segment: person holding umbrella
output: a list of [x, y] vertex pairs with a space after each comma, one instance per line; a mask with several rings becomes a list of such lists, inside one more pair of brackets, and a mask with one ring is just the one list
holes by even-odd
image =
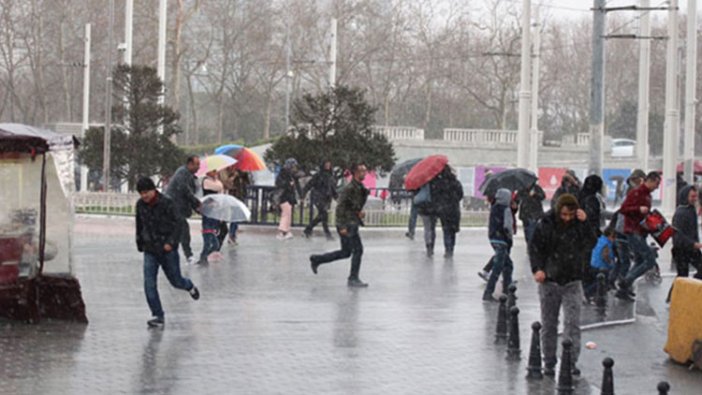
[[350, 287], [368, 287], [367, 283], [362, 282], [359, 277], [363, 247], [362, 241], [360, 237], [359, 228], [363, 223], [365, 215], [363, 209], [370, 191], [362, 184], [367, 172], [366, 165], [361, 163], [351, 166], [352, 182], [345, 186], [340, 195], [336, 210], [336, 221], [337, 231], [340, 237], [341, 249], [336, 251], [323, 254], [310, 256], [311, 269], [316, 275], [320, 265], [351, 256], [351, 270], [346, 284]]
[[453, 172], [450, 166], [447, 165], [435, 178], [430, 181], [432, 197], [432, 203], [435, 213], [441, 221], [444, 244], [444, 257], [449, 259], [453, 257], [456, 240], [456, 235], [460, 230], [460, 221], [461, 215], [460, 206], [460, 202], [463, 197], [463, 188]]

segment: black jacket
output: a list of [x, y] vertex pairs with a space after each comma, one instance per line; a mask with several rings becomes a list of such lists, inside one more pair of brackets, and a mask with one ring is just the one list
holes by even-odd
[[463, 197], [463, 189], [461, 184], [451, 172], [448, 166], [443, 172], [430, 181], [432, 205], [435, 213], [440, 219], [442, 224], [442, 228], [456, 232], [460, 230], [460, 219], [461, 215], [460, 208], [460, 202]]
[[[545, 198], [545, 191], [537, 184], [535, 184], [532, 189], [520, 191], [517, 196], [519, 203], [519, 219], [523, 221], [537, 221], [542, 218], [544, 214], [543, 205], [543, 201]], [[533, 195], [529, 195], [533, 191]]]
[[338, 195], [336, 188], [336, 180], [332, 172], [320, 168], [320, 169], [305, 186], [302, 193], [303, 196], [307, 194], [311, 189], [311, 200], [312, 204], [329, 205], [333, 199], [337, 199]]
[[506, 189], [500, 189], [496, 192], [495, 201], [491, 207], [489, 217], [488, 237], [491, 242], [503, 242], [511, 247], [513, 242], [513, 224], [511, 224], [512, 219], [511, 202], [511, 193]]
[[684, 186], [678, 195], [678, 206], [673, 217], [672, 224], [676, 231], [673, 237], [673, 249], [680, 253], [692, 253], [695, 249], [694, 244], [699, 242], [698, 227], [698, 221], [695, 206], [689, 205], [687, 199], [692, 186]]
[[192, 214], [192, 210], [197, 210], [201, 202], [195, 197], [196, 187], [196, 178], [185, 166], [181, 166], [175, 173], [168, 185], [165, 194], [172, 199], [175, 206], [176, 214], [183, 218], [189, 218]]
[[281, 195], [279, 201], [280, 205], [281, 204], [286, 202], [292, 205], [297, 204], [297, 200], [296, 193], [299, 189], [298, 181], [291, 170], [286, 168], [282, 168], [275, 181], [275, 188], [281, 191]]
[[552, 281], [562, 285], [574, 281], [583, 279], [583, 271], [585, 264], [589, 265], [591, 247], [596, 241], [596, 235], [591, 226], [585, 222], [581, 222], [575, 219], [568, 225], [563, 224], [554, 210], [549, 210], [536, 227], [532, 240], [528, 245], [528, 249], [532, 272], [535, 273], [540, 270], [545, 271], [547, 281]]
[[358, 215], [363, 209], [370, 191], [361, 183], [353, 179], [350, 183], [344, 187], [339, 197], [336, 209], [336, 225], [340, 227], [357, 226], [361, 224], [362, 222]]
[[581, 190], [577, 196], [580, 206], [585, 212], [587, 215], [587, 221], [599, 236], [600, 232], [601, 215], [601, 204], [600, 199], [597, 194], [602, 190], [603, 182], [599, 176], [595, 175], [590, 175], [585, 180]]
[[157, 191], [156, 202], [152, 204], [147, 204], [140, 198], [136, 205], [136, 240], [138, 252], [148, 252], [154, 254], [164, 254], [164, 244], [169, 244], [175, 252], [178, 246], [176, 231], [176, 226], [177, 220], [174, 203], [171, 199]]

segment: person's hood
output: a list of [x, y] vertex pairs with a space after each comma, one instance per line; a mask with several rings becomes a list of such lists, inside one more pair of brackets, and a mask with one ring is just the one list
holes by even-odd
[[692, 185], [688, 185], [686, 186], [685, 186], [679, 191], [678, 196], [678, 200], [677, 202], [678, 206], [687, 206], [688, 204], [688, 198], [689, 192], [695, 187]]
[[582, 196], [587, 196], [594, 195], [602, 191], [603, 183], [602, 178], [597, 175], [589, 175], [584, 181], [581, 192]]
[[497, 190], [495, 197], [495, 204], [510, 206], [511, 201], [512, 197], [512, 193], [507, 189], [505, 188], [501, 188]]
[[291, 169], [298, 164], [297, 160], [293, 158], [289, 158], [284, 162], [284, 166], [283, 167], [287, 169]]

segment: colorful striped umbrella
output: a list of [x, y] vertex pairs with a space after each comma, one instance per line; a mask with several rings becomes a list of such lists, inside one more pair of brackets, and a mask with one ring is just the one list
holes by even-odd
[[196, 176], [201, 176], [211, 171], [219, 171], [223, 169], [233, 165], [237, 163], [237, 160], [227, 155], [210, 155], [200, 159], [200, 169], [196, 172]]
[[218, 147], [215, 151], [216, 154], [227, 155], [236, 159], [237, 162], [234, 168], [244, 171], [258, 171], [263, 170], [266, 168], [265, 164], [258, 154], [249, 148], [234, 144], [229, 144]]

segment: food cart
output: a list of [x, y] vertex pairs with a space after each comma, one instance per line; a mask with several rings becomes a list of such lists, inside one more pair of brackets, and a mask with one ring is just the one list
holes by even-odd
[[79, 281], [73, 276], [72, 257], [72, 240], [73, 214], [71, 195], [74, 190], [74, 154], [77, 142], [73, 136], [60, 135], [51, 131], [20, 124], [0, 124], [0, 316], [36, 323], [43, 318], [51, 318], [87, 322]]

